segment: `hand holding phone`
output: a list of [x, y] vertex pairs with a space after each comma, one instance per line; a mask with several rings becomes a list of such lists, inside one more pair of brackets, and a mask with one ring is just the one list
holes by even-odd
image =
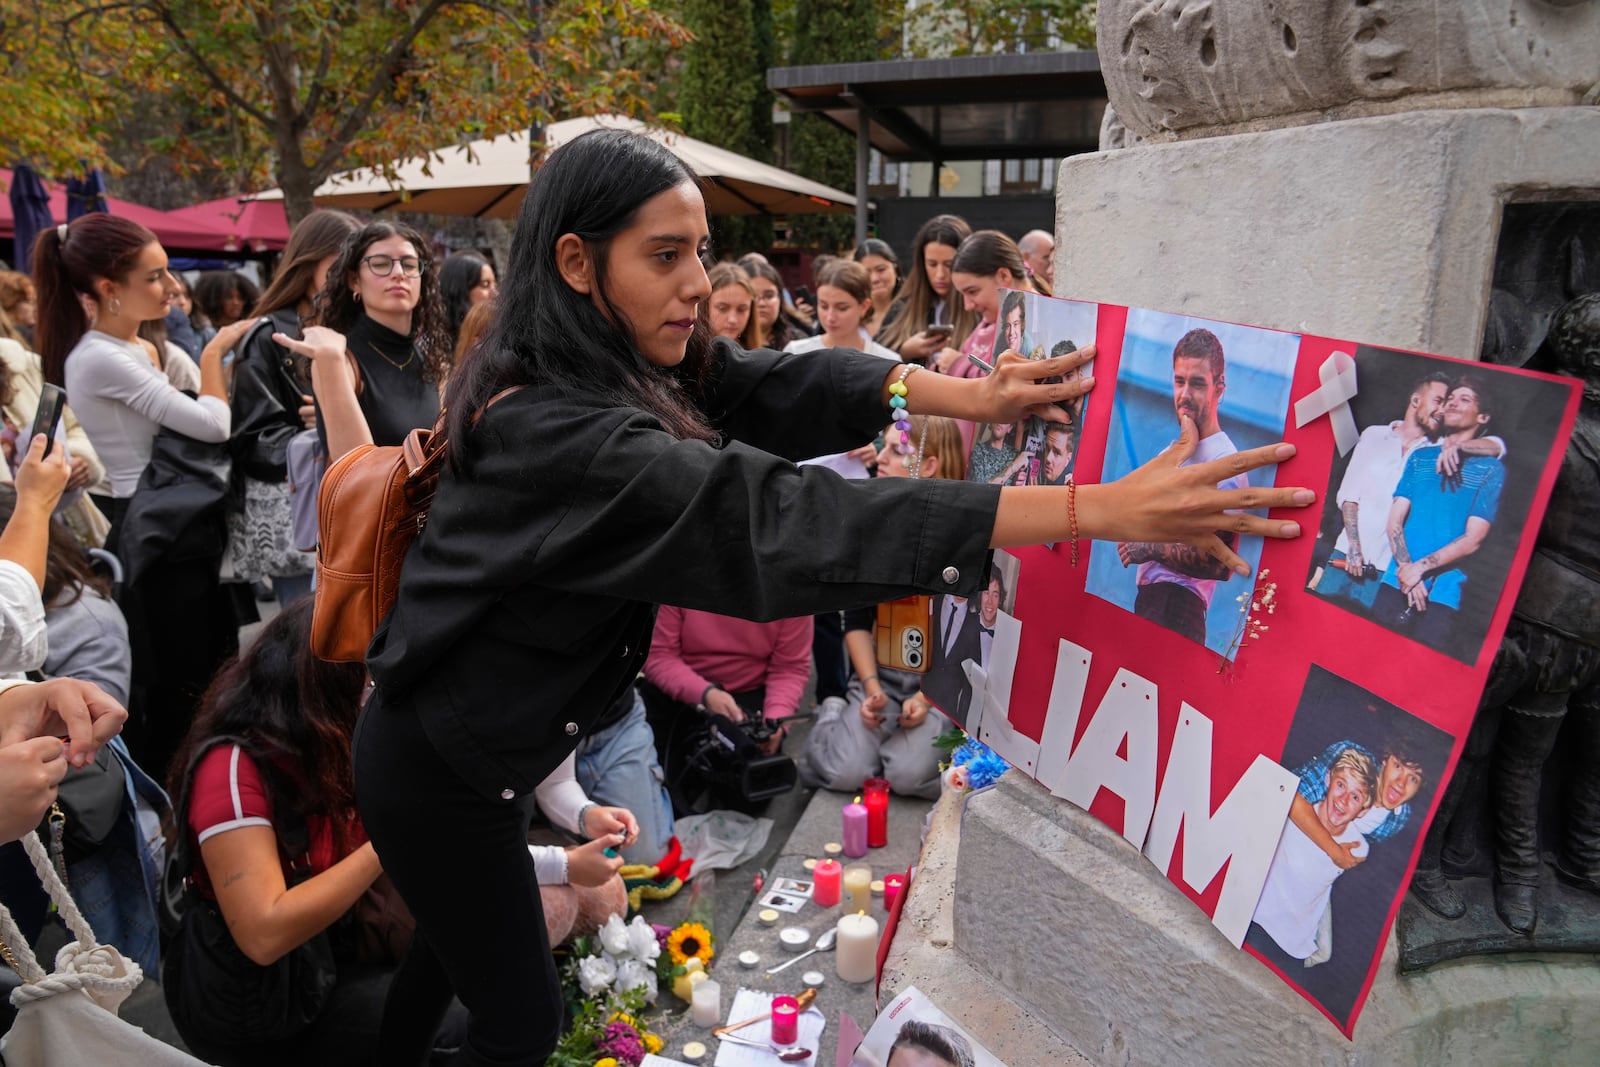
[[[67, 480], [72, 474], [72, 467], [67, 460], [67, 448], [58, 448], [50, 458], [46, 458], [46, 451], [50, 450], [51, 437], [41, 432], [27, 439], [27, 450], [16, 470], [16, 500], [20, 511], [24, 505], [35, 506], [47, 515], [54, 511], [67, 487]], [[17, 442], [20, 449], [23, 442]]]
[[46, 384], [43, 388], [28, 440], [31, 445], [33, 438], [43, 433], [47, 438], [43, 455], [48, 457], [53, 449], [55, 436], [63, 415], [67, 397], [64, 390], [52, 384]]
[[931, 324], [925, 328], [924, 332], [933, 337], [946, 341], [953, 336], [954, 328], [952, 324]]

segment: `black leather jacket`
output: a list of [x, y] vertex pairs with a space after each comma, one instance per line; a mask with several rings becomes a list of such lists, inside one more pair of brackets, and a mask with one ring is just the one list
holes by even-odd
[[287, 477], [286, 450], [289, 438], [305, 428], [298, 414], [303, 395], [310, 395], [309, 384], [302, 375], [301, 359], [271, 340], [274, 331], [298, 338], [301, 331], [298, 315], [291, 309], [282, 309], [267, 316], [269, 320], [253, 328], [239, 347], [233, 367], [231, 406], [232, 426], [230, 445], [233, 453], [236, 476], [246, 476], [268, 483], [280, 483]]

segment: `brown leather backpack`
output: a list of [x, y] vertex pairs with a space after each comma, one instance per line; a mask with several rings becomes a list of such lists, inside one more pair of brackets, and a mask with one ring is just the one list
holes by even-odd
[[[412, 429], [401, 446], [360, 445], [332, 463], [324, 474], [318, 496], [318, 537], [311, 646], [316, 657], [333, 662], [363, 662], [376, 629], [395, 604], [403, 560], [425, 523], [446, 454], [443, 411], [432, 429]], [[514, 385], [494, 395], [483, 410], [524, 387]]]
[[318, 540], [311, 644], [314, 655], [335, 662], [364, 662], [375, 630], [395, 604], [403, 559], [425, 522], [446, 452], [442, 415], [432, 429], [413, 429], [400, 446], [360, 445], [335, 461], [325, 471], [318, 496]]

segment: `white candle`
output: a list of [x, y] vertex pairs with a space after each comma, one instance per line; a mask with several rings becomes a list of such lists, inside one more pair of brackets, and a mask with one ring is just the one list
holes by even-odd
[[716, 981], [708, 979], [695, 984], [692, 991], [691, 1017], [694, 1024], [703, 1027], [714, 1027], [720, 1024], [721, 1018], [720, 986]]
[[876, 919], [864, 914], [842, 916], [837, 925], [836, 962], [836, 972], [842, 980], [850, 982], [868, 982], [875, 976], [879, 928]]

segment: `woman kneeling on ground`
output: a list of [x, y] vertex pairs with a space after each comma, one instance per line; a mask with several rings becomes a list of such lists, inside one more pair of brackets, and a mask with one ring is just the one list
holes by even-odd
[[[937, 799], [940, 789], [938, 761], [941, 755], [932, 742], [946, 727], [943, 719], [930, 715], [930, 701], [920, 690], [923, 675], [877, 664], [875, 643], [876, 607], [844, 611], [845, 645], [852, 670], [846, 696], [823, 701], [798, 763], [803, 784], [841, 791], [858, 791], [864, 779], [881, 776], [888, 780], [893, 793]], [[913, 429], [907, 434], [892, 426], [887, 429], [877, 465], [878, 477], [962, 480], [965, 474], [965, 461], [956, 420], [936, 416], [916, 415], [909, 418]]]
[[[163, 990], [175, 1024], [190, 1050], [210, 1062], [225, 1064], [344, 1064], [369, 1062], [399, 952], [362, 935], [376, 930], [353, 915], [383, 871], [355, 810], [350, 750], [366, 674], [360, 665], [320, 662], [309, 651], [312, 601], [303, 597], [268, 622], [249, 649], [217, 675], [173, 764], [170, 787], [192, 859], [187, 909], [219, 910], [223, 923], [207, 927], [190, 914], [164, 954]], [[276, 965], [287, 974], [289, 1018], [267, 1018], [265, 1006], [253, 1002], [265, 976]], [[335, 985], [291, 955], [326, 932], [325, 969], [336, 973]], [[457, 1045], [466, 1013], [456, 1004], [449, 1036], [435, 1047]], [[196, 964], [196, 939], [205, 945], [207, 965]], [[436, 842], [445, 863], [450, 844]]]

